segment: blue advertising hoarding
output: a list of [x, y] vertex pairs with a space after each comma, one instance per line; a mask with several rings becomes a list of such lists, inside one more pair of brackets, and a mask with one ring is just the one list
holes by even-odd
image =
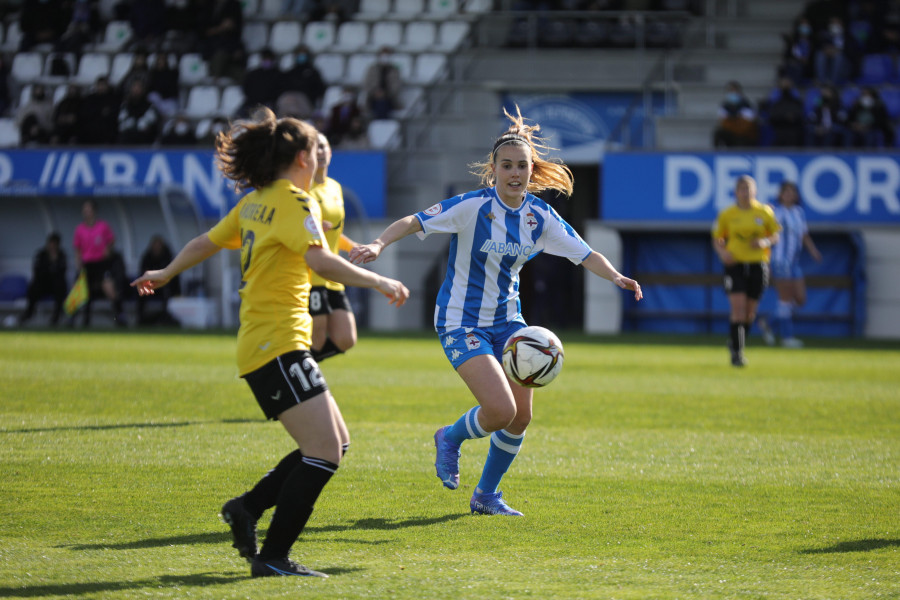
[[759, 201], [766, 203], [774, 203], [780, 182], [787, 180], [797, 183], [810, 222], [850, 225], [873, 224], [900, 224], [900, 153], [756, 153], [648, 153], [606, 153], [602, 172], [602, 198], [601, 215], [604, 220], [623, 224], [658, 223], [683, 224], [703, 222], [711, 224], [720, 210], [734, 203], [733, 191], [736, 178], [747, 173], [757, 180]]
[[[195, 201], [204, 217], [217, 218], [239, 200], [232, 186], [216, 168], [214, 152], [210, 150], [63, 150], [11, 150], [0, 152], [0, 196], [155, 196], [164, 185], [175, 184], [182, 186]], [[368, 217], [383, 217], [386, 213], [386, 156], [381, 151], [335, 152], [328, 173], [359, 200]]]

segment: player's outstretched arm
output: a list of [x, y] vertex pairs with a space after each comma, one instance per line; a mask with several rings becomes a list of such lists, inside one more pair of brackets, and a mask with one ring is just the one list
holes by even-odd
[[582, 264], [586, 269], [599, 276], [612, 282], [620, 288], [634, 291], [636, 301], [642, 300], [642, 291], [640, 286], [637, 281], [624, 276], [615, 269], [605, 256], [595, 251], [594, 250]]
[[310, 268], [326, 279], [348, 285], [359, 287], [375, 288], [389, 299], [390, 303], [399, 307], [405, 303], [409, 295], [409, 290], [399, 281], [379, 275], [375, 273], [356, 266], [322, 246], [310, 246], [306, 253], [306, 261]]
[[363, 264], [374, 261], [385, 247], [402, 238], [422, 230], [419, 220], [413, 214], [396, 221], [387, 227], [378, 238], [369, 244], [359, 245], [352, 249], [350, 253], [350, 261], [355, 264]]
[[198, 236], [189, 242], [185, 246], [165, 268], [158, 270], [147, 271], [142, 275], [129, 284], [137, 289], [140, 296], [154, 294], [156, 289], [165, 286], [172, 278], [191, 267], [216, 254], [221, 248], [210, 240], [207, 233]]

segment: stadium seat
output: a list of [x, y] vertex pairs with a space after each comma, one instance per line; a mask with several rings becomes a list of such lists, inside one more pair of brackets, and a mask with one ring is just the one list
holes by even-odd
[[109, 22], [106, 26], [104, 36], [102, 42], [94, 46], [94, 51], [101, 52], [117, 52], [123, 49], [131, 39], [133, 34], [131, 26], [128, 21], [118, 21], [114, 20]]
[[396, 46], [395, 50], [406, 52], [421, 52], [429, 50], [433, 48], [437, 42], [438, 36], [438, 30], [435, 22], [425, 21], [412, 21], [406, 26], [402, 43]]
[[352, 21], [347, 21], [338, 26], [336, 40], [330, 51], [338, 52], [351, 53], [360, 51], [367, 46], [369, 35], [369, 24], [364, 22]]
[[881, 97], [884, 102], [890, 119], [893, 120], [900, 118], [900, 88], [892, 87], [884, 87], [879, 90]]
[[334, 23], [323, 21], [315, 21], [307, 24], [303, 36], [303, 42], [312, 52], [317, 53], [329, 50], [335, 40], [336, 30]]
[[208, 118], [203, 118], [198, 121], [195, 130], [195, 135], [198, 140], [206, 136], [209, 132], [212, 123], [212, 119], [207, 117]]
[[393, 21], [383, 21], [375, 23], [372, 27], [370, 41], [366, 49], [377, 52], [381, 48], [386, 46], [396, 49], [401, 43], [403, 36], [403, 24]]
[[411, 81], [412, 83], [420, 85], [430, 85], [441, 75], [446, 66], [446, 55], [434, 53], [425, 53], [417, 56]]
[[[25, 84], [21, 89], [19, 93], [19, 106], [23, 106], [30, 101], [32, 92], [33, 84]], [[52, 88], [50, 91], [52, 94]]]
[[282, 54], [294, 51], [301, 42], [302, 36], [302, 32], [301, 25], [295, 21], [278, 21], [273, 24], [270, 34], [269, 41], [269, 48], [276, 54]]
[[462, 7], [464, 12], [468, 14], [480, 14], [490, 12], [493, 8], [493, 0], [462, 0]]
[[371, 53], [361, 53], [352, 55], [348, 58], [346, 71], [344, 80], [347, 85], [360, 86], [364, 80], [366, 72], [369, 66], [374, 63], [376, 59], [376, 55]]
[[322, 105], [321, 109], [324, 114], [328, 115], [333, 107], [338, 103], [344, 91], [342, 85], [329, 85], [326, 89], [322, 101]]
[[399, 136], [400, 130], [400, 125], [399, 121], [392, 119], [377, 119], [371, 121], [368, 126], [368, 135], [370, 143], [373, 148], [382, 149], [392, 149], [397, 148], [400, 144], [400, 140]]
[[254, 18], [257, 14], [259, 10], [259, 0], [240, 0], [243, 15], [245, 19], [245, 26], [249, 23], [249, 19]]
[[401, 20], [413, 20], [424, 16], [425, 8], [424, 0], [394, 0], [393, 10], [388, 16], [391, 18]]
[[424, 98], [424, 92], [423, 88], [415, 86], [405, 85], [400, 92], [400, 108], [393, 112], [393, 116], [399, 119], [403, 119], [413, 117], [419, 115], [424, 108], [422, 101]]
[[0, 147], [6, 148], [17, 147], [20, 143], [20, 130], [13, 118], [0, 118]]
[[258, 16], [261, 18], [268, 20], [275, 20], [282, 17], [282, 6], [283, 0], [260, 0]]
[[230, 118], [234, 116], [244, 103], [245, 97], [242, 89], [240, 85], [228, 85], [222, 92], [221, 100], [218, 112]]
[[845, 86], [840, 92], [841, 104], [845, 109], [849, 109], [859, 96], [861, 91], [858, 87], [850, 86]]
[[459, 6], [457, 0], [427, 0], [427, 9], [424, 15], [427, 18], [442, 21], [451, 18], [459, 13]]
[[208, 78], [208, 67], [200, 54], [196, 53], [187, 53], [181, 56], [179, 63], [179, 84], [188, 86], [192, 85], [199, 84]]
[[446, 21], [440, 25], [438, 32], [438, 41], [436, 49], [445, 52], [452, 52], [456, 51], [469, 32], [470, 27], [468, 23], [459, 21]]
[[0, 275], [0, 301], [7, 302], [13, 301], [26, 297], [28, 288], [28, 278], [24, 275], [15, 273]]
[[360, 0], [359, 9], [354, 16], [354, 19], [366, 21], [378, 21], [384, 18], [391, 10], [391, 0]]
[[244, 24], [242, 35], [242, 39], [245, 49], [249, 53], [258, 52], [267, 46], [269, 34], [269, 25], [261, 21], [251, 21]]
[[18, 51], [21, 42], [22, 34], [20, 25], [18, 20], [13, 20], [6, 28], [2, 45], [0, 49], [5, 52], [14, 52]]
[[195, 120], [207, 117], [211, 117], [218, 113], [220, 102], [220, 95], [219, 90], [216, 86], [208, 85], [195, 85], [189, 90], [184, 113], [187, 117]]
[[821, 93], [820, 89], [812, 85], [811, 87], [807, 88], [804, 95], [804, 109], [807, 114], [812, 111], [817, 107], [821, 97]]
[[110, 83], [114, 86], [118, 86], [122, 81], [130, 69], [133, 61], [133, 53], [118, 53], [114, 55], [109, 75]]
[[327, 85], [339, 84], [343, 82], [345, 71], [346, 61], [344, 56], [340, 54], [330, 53], [318, 54], [314, 59], [314, 65], [320, 72], [324, 80]]
[[890, 55], [884, 54], [868, 54], [863, 57], [860, 68], [860, 75], [857, 82], [861, 85], [879, 85], [891, 82], [895, 79], [895, 67], [893, 59]]
[[413, 73], [414, 63], [414, 59], [413, 55], [405, 53], [394, 53], [391, 58], [391, 60], [399, 70], [401, 79], [404, 82], [411, 81]]
[[59, 84], [64, 82], [76, 72], [77, 59], [74, 53], [52, 52], [45, 57], [43, 74], [43, 78], [49, 83]]
[[77, 73], [75, 77], [75, 83], [82, 85], [92, 85], [100, 76], [108, 76], [110, 72], [110, 59], [108, 54], [102, 53], [91, 52], [83, 54], [80, 60]]
[[19, 84], [33, 82], [37, 80], [41, 77], [43, 69], [43, 58], [41, 53], [37, 52], [20, 52], [15, 54], [12, 63], [10, 73], [13, 80]]

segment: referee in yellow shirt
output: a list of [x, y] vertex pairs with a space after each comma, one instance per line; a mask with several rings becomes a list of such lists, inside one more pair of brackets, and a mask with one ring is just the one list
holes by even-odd
[[735, 204], [721, 211], [712, 230], [713, 246], [725, 268], [724, 277], [724, 287], [729, 299], [730, 309], [730, 337], [729, 344], [732, 365], [738, 367], [746, 365], [744, 353], [745, 338], [756, 316], [760, 299], [769, 282], [769, 258], [771, 246], [778, 242], [780, 227], [771, 208], [757, 201], [755, 179], [745, 175], [738, 179], [735, 186]]

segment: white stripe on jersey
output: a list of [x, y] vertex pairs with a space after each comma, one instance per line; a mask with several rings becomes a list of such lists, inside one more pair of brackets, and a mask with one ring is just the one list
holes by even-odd
[[771, 206], [775, 216], [782, 228], [778, 242], [772, 248], [771, 261], [776, 262], [786, 262], [791, 263], [798, 260], [802, 249], [802, 240], [808, 230], [803, 208], [799, 206], [786, 207], [779, 204]]
[[446, 330], [462, 327], [490, 327], [507, 323], [520, 315], [519, 286], [519, 272], [524, 263], [543, 251], [564, 257], [578, 265], [593, 252], [576, 232], [548, 204], [528, 193], [521, 207], [512, 210], [500, 200], [493, 187], [453, 197], [416, 214], [422, 228], [419, 237], [423, 238], [433, 233], [451, 233], [451, 241], [447, 275], [438, 295], [435, 316], [435, 328]]

